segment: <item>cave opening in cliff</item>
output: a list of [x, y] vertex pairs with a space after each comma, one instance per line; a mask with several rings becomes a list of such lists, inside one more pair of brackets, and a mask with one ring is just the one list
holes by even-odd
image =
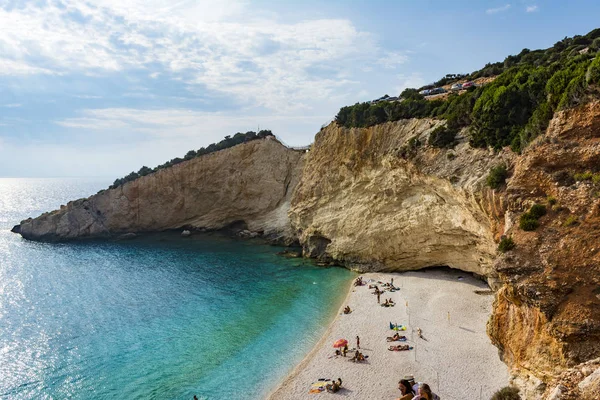
[[[427, 271], [436, 272], [442, 272], [445, 274], [435, 274], [435, 278], [432, 273], [432, 279], [439, 279], [451, 281], [459, 280], [460, 281], [469, 276], [475, 278], [475, 279], [484, 283], [489, 287], [488, 281], [486, 277], [476, 273], [467, 271], [457, 268], [453, 268], [449, 266], [445, 265], [437, 265], [435, 266], [430, 266], [419, 269], [418, 271], [422, 271], [427, 272]], [[490, 287], [490, 294], [493, 293]], [[486, 293], [479, 293], [482, 294], [488, 294]]]

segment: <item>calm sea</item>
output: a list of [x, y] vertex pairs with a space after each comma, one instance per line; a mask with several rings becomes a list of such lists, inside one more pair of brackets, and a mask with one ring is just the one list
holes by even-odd
[[286, 259], [276, 255], [280, 248], [249, 241], [239, 241], [217, 236], [196, 236], [184, 239], [174, 234], [159, 234], [124, 242], [98, 241], [56, 244], [29, 242], [10, 232], [11, 227], [24, 219], [56, 208], [70, 200], [88, 196], [109, 185], [107, 180], [77, 179], [0, 179], [0, 399], [191, 399], [195, 393], [200, 399], [263, 399], [304, 356], [320, 338], [342, 301], [353, 274], [341, 268], [318, 268], [304, 260]]

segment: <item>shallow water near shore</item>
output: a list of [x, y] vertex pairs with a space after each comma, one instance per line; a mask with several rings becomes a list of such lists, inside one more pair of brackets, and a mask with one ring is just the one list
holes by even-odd
[[68, 179], [0, 179], [0, 398], [191, 399], [194, 394], [207, 399], [261, 399], [282, 380], [320, 338], [343, 300], [353, 273], [340, 268], [319, 268], [302, 259], [286, 259], [275, 254], [282, 249], [257, 242], [234, 240], [217, 235], [182, 238], [175, 234], [155, 234], [124, 242], [98, 241], [54, 244], [29, 242], [10, 232], [10, 228], [22, 219], [55, 209], [68, 201], [93, 194], [110, 183], [102, 180]]

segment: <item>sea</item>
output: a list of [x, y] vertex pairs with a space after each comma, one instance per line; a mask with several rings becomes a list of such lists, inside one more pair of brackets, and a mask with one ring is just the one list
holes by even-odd
[[289, 259], [276, 254], [283, 249], [255, 240], [238, 240], [216, 234], [206, 234], [183, 238], [175, 233], [147, 234], [130, 241], [94, 240], [63, 243], [44, 243], [29, 241], [9, 231], [19, 221], [58, 208], [69, 201], [91, 195], [111, 184], [107, 179], [66, 179], [0, 178], [0, 399], [192, 399], [195, 394], [200, 399], [262, 399], [277, 387], [319, 340], [341, 306], [354, 274], [342, 268], [317, 266], [305, 259]]

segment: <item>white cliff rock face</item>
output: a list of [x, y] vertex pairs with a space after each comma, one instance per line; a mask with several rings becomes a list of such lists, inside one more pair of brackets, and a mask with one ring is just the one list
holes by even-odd
[[221, 229], [231, 224], [243, 221], [249, 230], [263, 233], [271, 238], [289, 241], [294, 239], [287, 216], [292, 192], [302, 170], [304, 153], [288, 149], [273, 138], [252, 141], [184, 162], [90, 197], [72, 202], [58, 210], [21, 223], [20, 231], [25, 238], [56, 240], [104, 236], [129, 232], [159, 231], [184, 227], [192, 228]]
[[[502, 163], [501, 155], [489, 154], [487, 150], [473, 149], [463, 142], [454, 150], [429, 149], [425, 144], [430, 132], [441, 122], [430, 120], [405, 120], [362, 129], [345, 129], [332, 124], [319, 133], [308, 156], [302, 177], [293, 198], [290, 216], [306, 254], [340, 262], [361, 271], [382, 270], [388, 271], [411, 270], [432, 266], [446, 265], [486, 276], [494, 275], [491, 268], [497, 245], [494, 240], [495, 224], [484, 210], [484, 204], [493, 203], [481, 198], [485, 179], [491, 167]], [[422, 143], [406, 156], [410, 138], [418, 138]]]

